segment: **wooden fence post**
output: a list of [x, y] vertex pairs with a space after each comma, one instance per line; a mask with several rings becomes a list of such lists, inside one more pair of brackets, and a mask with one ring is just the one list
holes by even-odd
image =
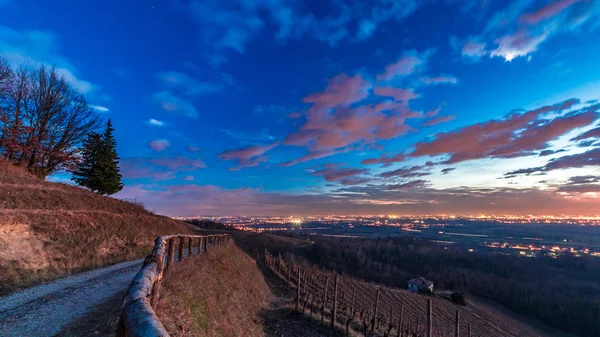
[[168, 260], [167, 269], [172, 267], [172, 266], [174, 263], [174, 239], [172, 238], [170, 238], [168, 242]]
[[377, 290], [374, 311], [371, 328], [371, 332], [374, 332], [375, 330], [375, 326], [377, 317], [378, 305], [379, 305], [380, 289], [378, 288]]
[[308, 276], [306, 270], [304, 270], [303, 275], [303, 285], [302, 294], [303, 292], [305, 299], [307, 295], [306, 289], [307, 285], [307, 278]]
[[326, 278], [325, 282], [325, 286], [323, 296], [323, 302], [321, 308], [321, 321], [324, 322], [324, 312], [327, 300], [328, 281], [328, 278]]
[[334, 328], [336, 319], [337, 317], [337, 311], [336, 313], [337, 307], [337, 297], [338, 279], [338, 275], [335, 275], [334, 284], [333, 303], [331, 321], [331, 327]]
[[[152, 286], [150, 301], [150, 305], [152, 308], [156, 308], [160, 297], [160, 292], [161, 284], [163, 273], [165, 269], [164, 260], [165, 262], [164, 249], [163, 251], [163, 255], [160, 255], [157, 263], [158, 269], [158, 275], [157, 279]], [[160, 239], [160, 245], [164, 247], [165, 242]]]
[[354, 318], [354, 310], [355, 298], [355, 294], [356, 290], [357, 289], [353, 288], [352, 300], [351, 301], [350, 315], [353, 320]]
[[398, 330], [397, 337], [400, 337], [402, 324], [403, 322], [403, 312], [404, 310], [403, 303], [401, 303], [400, 313], [399, 317], [398, 326]]
[[455, 331], [454, 336], [457, 337], [459, 336], [460, 330], [460, 314], [459, 310], [456, 310], [455, 323]]
[[301, 270], [302, 269], [298, 268], [297, 281], [297, 293], [295, 307], [296, 311], [300, 310], [299, 309], [300, 300], [301, 290], [300, 285], [301, 287]]
[[182, 261], [183, 260], [184, 244], [184, 237], [180, 237], [179, 247], [178, 254], [178, 261]]
[[188, 239], [189, 240], [188, 243], [188, 255], [186, 256], [191, 257], [193, 254], [193, 240], [190, 236]]
[[428, 299], [427, 302], [427, 337], [432, 337], [432, 303], [431, 299]]
[[467, 328], [468, 332], [467, 335], [469, 336], [467, 337], [471, 337], [471, 324], [468, 324], [468, 330]]
[[202, 249], [202, 237], [199, 237], [198, 240], [198, 256], [201, 253]]

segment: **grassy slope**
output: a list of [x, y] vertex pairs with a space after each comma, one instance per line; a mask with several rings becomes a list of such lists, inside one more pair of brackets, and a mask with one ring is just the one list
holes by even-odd
[[150, 252], [155, 237], [166, 233], [187, 233], [191, 231], [185, 224], [166, 217], [156, 215], [135, 204], [108, 197], [100, 196], [80, 188], [63, 184], [42, 181], [22, 169], [0, 160], [0, 294], [5, 294], [17, 288], [52, 279], [71, 273], [128, 260], [146, 255]]
[[161, 298], [157, 311], [159, 318], [171, 336], [264, 336], [260, 321], [260, 314], [266, 306], [272, 295], [255, 262], [233, 244], [226, 246], [183, 261], [166, 272], [161, 289]]

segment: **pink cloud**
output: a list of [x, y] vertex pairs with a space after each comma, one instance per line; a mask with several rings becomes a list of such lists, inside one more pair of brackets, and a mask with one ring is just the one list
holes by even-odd
[[534, 12], [530, 13], [523, 14], [519, 19], [520, 22], [523, 22], [528, 24], [533, 25], [553, 17], [559, 14], [566, 9], [572, 5], [578, 2], [580, 0], [558, 0], [560, 1], [555, 1], [541, 8]]
[[532, 36], [526, 29], [521, 29], [514, 34], [503, 36], [495, 41], [499, 46], [489, 54], [493, 57], [502, 57], [507, 61], [511, 61], [518, 57], [523, 57], [535, 51], [539, 45], [549, 36], [546, 32], [536, 36]]
[[311, 175], [316, 176], [320, 176], [324, 178], [327, 182], [342, 182], [346, 181], [353, 182], [363, 181], [367, 179], [359, 177], [370, 170], [366, 169], [348, 168], [341, 168], [336, 166], [328, 165], [324, 165], [323, 167], [311, 173]]
[[590, 106], [584, 109], [574, 111], [553, 119], [548, 119], [543, 117], [547, 112], [561, 113], [573, 107], [579, 100], [571, 99], [560, 103], [546, 106], [520, 114], [510, 114], [503, 119], [479, 123], [452, 131], [438, 134], [432, 141], [417, 143], [411, 156], [435, 156], [445, 154], [450, 156], [446, 163], [454, 163], [467, 160], [491, 157], [507, 158], [525, 155], [547, 148], [547, 143], [574, 129], [588, 125], [594, 121], [597, 116], [599, 106]]
[[383, 164], [382, 168], [383, 167], [387, 167], [390, 166], [394, 163], [401, 162], [405, 161], [407, 157], [405, 154], [396, 154], [392, 156], [383, 155], [378, 158], [373, 158], [365, 159], [361, 161], [361, 164]]
[[259, 157], [255, 157], [247, 159], [241, 159], [237, 161], [237, 166], [231, 167], [227, 170], [232, 171], [238, 171], [244, 168], [253, 167], [255, 167], [263, 163], [268, 161], [268, 158], [265, 156], [257, 156]]
[[373, 92], [377, 95], [394, 97], [396, 101], [385, 101], [356, 105], [366, 99], [372, 86], [359, 75], [352, 77], [343, 74], [335, 77], [323, 92], [314, 93], [304, 98], [304, 102], [313, 104], [306, 113], [306, 120], [299, 130], [286, 136], [283, 144], [307, 147], [310, 152], [317, 155], [307, 155], [296, 161], [292, 161], [287, 163], [301, 162], [312, 157], [318, 158], [321, 154], [349, 146], [358, 142], [372, 143], [379, 139], [391, 139], [407, 132], [411, 129], [404, 123], [406, 119], [422, 117], [422, 114], [411, 110], [407, 107], [406, 100], [418, 97], [411, 89], [404, 89], [388, 87], [377, 87]]
[[316, 159], [324, 158], [330, 156], [340, 153], [348, 151], [348, 149], [342, 149], [338, 150], [331, 150], [312, 152], [290, 161], [284, 162], [279, 164], [279, 166], [286, 167], [291, 166], [308, 161]]
[[148, 178], [156, 181], [173, 179], [176, 174], [180, 172], [187, 172], [196, 170], [206, 168], [205, 164], [202, 160], [183, 157], [162, 157], [158, 158], [136, 157], [127, 157], [121, 159], [120, 166], [120, 171], [124, 178], [129, 179], [135, 179]]
[[[409, 106], [409, 101], [419, 97], [413, 89], [397, 88], [389, 86], [375, 86], [360, 74], [354, 75], [340, 74], [329, 80], [324, 90], [310, 94], [303, 98], [303, 102], [310, 105], [303, 115], [302, 123], [297, 130], [286, 135], [281, 144], [306, 148], [307, 153], [298, 158], [278, 164], [282, 166], [289, 166], [315, 159], [321, 158], [363, 146], [375, 146], [379, 141], [393, 139], [415, 130], [407, 124], [407, 119], [430, 117], [440, 109], [425, 113], [412, 110]], [[412, 74], [424, 61], [418, 56], [404, 56], [394, 63], [387, 66], [383, 77]], [[239, 157], [246, 161], [243, 165], [252, 164], [247, 160], [263, 154], [253, 153], [259, 148], [247, 148], [240, 151], [252, 151], [252, 156], [242, 153], [227, 151], [220, 155], [221, 160], [234, 160]], [[431, 83], [452, 82], [450, 77], [431, 78]], [[299, 113], [290, 117], [301, 117]]]
[[471, 58], [475, 59], [479, 59], [480, 58], [488, 53], [486, 50], [486, 45], [487, 44], [469, 40], [463, 46], [461, 51], [462, 55]]
[[247, 167], [251, 167], [258, 166], [259, 164], [267, 161], [267, 158], [263, 155], [278, 145], [280, 144], [276, 141], [275, 143], [264, 145], [258, 145], [246, 147], [241, 149], [237, 149], [229, 150], [223, 152], [219, 155], [219, 159], [224, 160], [231, 160], [235, 162], [236, 166], [228, 169], [232, 171], [237, 171], [243, 168]]
[[164, 139], [156, 139], [158, 140], [154, 140], [148, 143], [148, 146], [153, 150], [159, 152], [163, 151], [170, 146], [170, 142], [168, 140]]
[[189, 146], [185, 148], [187, 149], [186, 150], [190, 152], [197, 152], [201, 151], [201, 148], [199, 147], [193, 146]]
[[420, 97], [415, 93], [413, 89], [406, 89], [390, 87], [376, 87], [374, 90], [374, 94], [385, 97], [392, 97], [398, 101], [406, 101]]
[[454, 115], [449, 115], [447, 116], [441, 116], [431, 119], [427, 121], [422, 124], [424, 126], [432, 126], [447, 122], [456, 119], [456, 116]]
[[356, 75], [351, 77], [345, 74], [341, 74], [336, 76], [329, 81], [328, 85], [324, 91], [311, 94], [303, 98], [303, 103], [313, 103], [315, 108], [330, 108], [338, 106], [348, 106], [355, 102], [360, 101], [367, 97], [372, 85], [360, 75]]
[[442, 107], [439, 107], [432, 110], [425, 112], [424, 116], [427, 117], [433, 117], [437, 115], [440, 112], [441, 108]]
[[169, 157], [153, 158], [148, 160], [154, 165], [167, 168], [173, 170], [192, 170], [206, 168], [206, 164], [202, 160], [198, 159], [192, 159], [180, 156], [178, 157]]
[[195, 119], [198, 117], [198, 113], [194, 106], [187, 100], [179, 97], [175, 95], [169, 91], [162, 91], [154, 94], [153, 97], [154, 100], [159, 107], [165, 110], [174, 114], [179, 115], [186, 116]]
[[451, 84], [456, 84], [458, 83], [458, 79], [454, 76], [444, 75], [445, 76], [441, 76], [426, 78], [422, 81], [426, 84], [436, 85], [437, 84], [446, 84], [444, 83]]
[[415, 72], [419, 66], [424, 63], [422, 59], [416, 56], [403, 56], [395, 62], [386, 66], [384, 72], [376, 76], [378, 80], [390, 80], [398, 76], [404, 76], [409, 75]]

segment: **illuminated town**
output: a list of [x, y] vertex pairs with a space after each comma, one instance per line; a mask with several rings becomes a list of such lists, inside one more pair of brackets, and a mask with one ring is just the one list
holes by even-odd
[[424, 238], [441, 245], [463, 244], [469, 252], [516, 254], [528, 257], [546, 256], [555, 257], [564, 254], [570, 254], [576, 257], [586, 255], [600, 257], [600, 233], [596, 230], [600, 223], [600, 217], [583, 216], [579, 217], [541, 216], [516, 216], [508, 215], [496, 216], [476, 215], [462, 216], [448, 215], [426, 216], [372, 215], [330, 215], [305, 217], [283, 216], [198, 216], [178, 219], [182, 220], [205, 219], [222, 223], [227, 226], [240, 230], [259, 232], [292, 232], [315, 235], [354, 237], [409, 236]]

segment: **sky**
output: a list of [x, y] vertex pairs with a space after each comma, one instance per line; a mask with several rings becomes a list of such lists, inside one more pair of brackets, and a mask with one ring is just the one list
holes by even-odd
[[[142, 201], [148, 209], [170, 216], [223, 215], [415, 214], [507, 214], [600, 215], [600, 88], [600, 1], [594, 0], [436, 0], [306, 1], [274, 0], [74, 1], [0, 0], [0, 55], [15, 67], [53, 65], [104, 119], [113, 119], [125, 189], [114, 197]], [[69, 173], [58, 172], [48, 180], [68, 183]]]

